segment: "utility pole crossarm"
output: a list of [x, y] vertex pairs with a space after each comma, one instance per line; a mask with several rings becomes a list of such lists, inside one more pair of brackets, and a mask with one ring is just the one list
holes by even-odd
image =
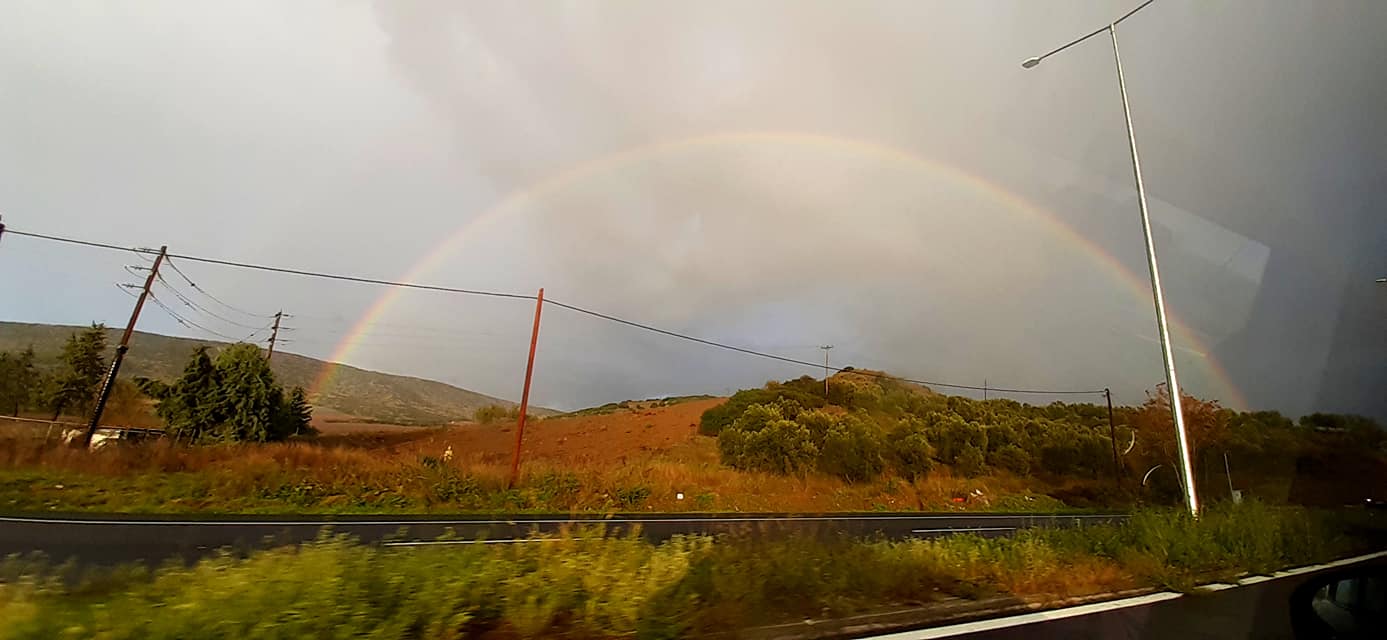
[[825, 398], [827, 399], [829, 395], [829, 379], [830, 375], [829, 356], [829, 352], [835, 345], [821, 345], [819, 348], [824, 351], [824, 380]]
[[277, 338], [277, 334], [280, 328], [280, 323], [284, 314], [281, 309], [274, 315], [274, 319], [272, 333], [269, 338], [266, 359], [268, 361], [272, 359]]

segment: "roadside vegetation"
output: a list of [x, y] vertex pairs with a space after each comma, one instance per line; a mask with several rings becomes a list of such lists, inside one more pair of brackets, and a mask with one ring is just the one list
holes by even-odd
[[188, 566], [176, 563], [152, 571], [141, 567], [84, 570], [48, 564], [40, 558], [11, 558], [0, 565], [0, 638], [102, 637], [107, 638], [247, 638], [355, 637], [402, 638], [512, 637], [611, 637], [672, 638], [780, 622], [840, 616], [889, 607], [926, 604], [949, 596], [973, 599], [1011, 595], [1034, 601], [1142, 587], [1188, 589], [1196, 584], [1330, 559], [1372, 546], [1373, 539], [1346, 536], [1338, 515], [1253, 504], [1212, 509], [1197, 521], [1177, 509], [1138, 512], [1127, 523], [1071, 529], [1033, 529], [1008, 538], [987, 539], [966, 535], [930, 540], [881, 541], [848, 539], [831, 535], [684, 537], [653, 545], [634, 536], [610, 537], [595, 529], [539, 538], [529, 544], [393, 548], [367, 546], [325, 533], [316, 543], [258, 552], [245, 559], [223, 554]]
[[[549, 418], [528, 431], [520, 481], [513, 488], [508, 481], [515, 407], [488, 404], [474, 411], [475, 424], [391, 434], [313, 437], [309, 403], [300, 389], [283, 389], [254, 345], [233, 345], [216, 353], [194, 348], [180, 377], [118, 384], [107, 411], [125, 424], [162, 427], [171, 436], [155, 442], [123, 444], [92, 452], [70, 449], [44, 425], [6, 425], [0, 435], [0, 511], [339, 513], [702, 511], [874, 511], [1119, 509], [1180, 502], [1166, 399], [1156, 394], [1139, 407], [1115, 407], [1110, 426], [1107, 407], [1086, 403], [1025, 404], [1003, 399], [983, 401], [945, 395], [871, 371], [844, 371], [824, 381], [805, 377], [738, 392], [725, 401], [691, 396], [623, 402]], [[1370, 419], [1316, 413], [1294, 421], [1274, 412], [1239, 412], [1187, 396], [1182, 399], [1194, 451], [1196, 476], [1206, 501], [1230, 500], [1232, 489], [1269, 503], [1331, 506], [1358, 502], [1387, 483], [1383, 430]], [[0, 411], [89, 412], [103, 372], [104, 329], [94, 326], [69, 337], [57, 368], [36, 373], [31, 352], [0, 353]]]
[[[946, 468], [951, 474], [970, 478], [998, 474], [1045, 478], [1053, 485], [1070, 483], [1070, 493], [1056, 497], [1090, 505], [1122, 499], [1111, 490], [1114, 478], [1146, 479], [1145, 500], [1172, 503], [1180, 498], [1175, 472], [1176, 447], [1166, 395], [1155, 394], [1139, 407], [1115, 407], [1111, 419], [1105, 406], [1056, 402], [1039, 407], [1006, 399], [980, 401], [958, 396], [947, 396], [870, 371], [849, 371], [830, 377], [826, 399], [822, 381], [806, 377], [740, 392], [702, 416], [700, 432], [717, 437], [722, 461], [735, 468], [787, 475], [826, 474], [853, 483], [872, 482], [882, 477], [919, 478]], [[1340, 500], [1353, 497], [1327, 489], [1348, 467], [1384, 479], [1387, 431], [1371, 419], [1353, 415], [1311, 414], [1296, 422], [1276, 412], [1240, 412], [1186, 395], [1182, 400], [1197, 481], [1203, 485], [1229, 485], [1235, 460], [1239, 484], [1264, 498]]]

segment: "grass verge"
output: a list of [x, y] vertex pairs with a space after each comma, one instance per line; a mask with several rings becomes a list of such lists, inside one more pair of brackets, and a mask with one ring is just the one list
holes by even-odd
[[55, 566], [36, 558], [9, 558], [0, 567], [0, 638], [288, 638], [313, 637], [429, 638], [492, 637], [671, 638], [785, 620], [848, 614], [883, 606], [930, 602], [949, 595], [970, 598], [998, 594], [1044, 599], [1146, 586], [1185, 588], [1198, 581], [1325, 560], [1357, 551], [1382, 540], [1365, 538], [1333, 514], [1249, 504], [1210, 511], [1196, 521], [1176, 511], [1144, 511], [1125, 524], [1065, 530], [1026, 530], [1011, 538], [952, 537], [934, 540], [868, 541], [831, 536], [678, 538], [656, 545], [631, 537], [604, 537], [600, 530], [579, 531], [522, 544], [400, 548], [372, 548], [326, 533], [315, 543], [260, 552], [244, 559], [222, 554], [191, 566], [169, 565], [153, 571], [132, 567], [83, 573], [71, 565]]

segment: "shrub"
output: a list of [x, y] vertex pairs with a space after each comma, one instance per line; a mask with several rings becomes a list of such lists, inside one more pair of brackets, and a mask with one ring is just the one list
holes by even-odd
[[830, 424], [823, 439], [818, 460], [818, 468], [822, 472], [837, 476], [849, 481], [865, 481], [877, 476], [884, 470], [883, 445], [875, 429], [864, 421], [853, 416], [846, 416]]
[[[751, 389], [739, 391], [725, 402], [704, 412], [700, 420], [700, 434], [715, 436], [728, 427], [750, 406], [756, 404], [769, 404], [785, 401], [794, 403], [785, 407], [816, 408], [824, 406], [824, 399], [795, 387], [778, 386], [770, 389]], [[791, 420], [794, 416], [785, 416]]]
[[966, 448], [971, 447], [981, 451], [987, 450], [987, 435], [983, 428], [976, 423], [968, 422], [956, 415], [939, 417], [936, 413], [928, 432], [931, 443], [936, 447], [936, 459], [946, 464], [957, 464], [958, 458]]
[[821, 445], [830, 432], [840, 421], [840, 417], [822, 410], [815, 409], [799, 412], [793, 419], [797, 422], [808, 429], [816, 445]]
[[1013, 444], [1007, 444], [990, 453], [988, 462], [992, 465], [1012, 472], [1019, 475], [1027, 475], [1030, 470], [1030, 455], [1024, 450]]
[[906, 477], [912, 479], [923, 476], [932, 469], [935, 452], [927, 437], [927, 427], [918, 418], [908, 417], [900, 420], [889, 436], [889, 450], [897, 472]]
[[751, 406], [718, 436], [723, 462], [737, 468], [759, 470], [785, 474], [803, 471], [812, 465], [819, 453], [808, 428], [786, 418], [780, 406], [759, 404]]
[[473, 421], [483, 424], [490, 424], [507, 419], [517, 419], [519, 414], [518, 407], [508, 407], [493, 404], [477, 408], [473, 413]]
[[984, 455], [981, 449], [971, 444], [963, 447], [956, 459], [954, 466], [956, 471], [967, 477], [975, 477], [984, 473], [985, 469]]

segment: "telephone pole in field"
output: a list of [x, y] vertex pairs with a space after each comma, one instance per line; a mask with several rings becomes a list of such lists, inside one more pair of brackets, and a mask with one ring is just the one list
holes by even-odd
[[822, 345], [818, 347], [824, 351], [824, 380], [825, 398], [827, 399], [829, 395], [829, 379], [830, 375], [829, 370], [829, 352], [835, 345]]
[[269, 338], [268, 347], [266, 358], [267, 362], [272, 358], [277, 337], [280, 326], [281, 319], [284, 315], [281, 309], [274, 315], [274, 319], [272, 333]]
[[521, 400], [518, 412], [517, 430], [511, 470], [508, 487], [513, 489], [518, 481], [524, 428], [526, 421], [533, 369], [542, 310], [544, 302], [544, 290], [540, 287], [537, 297], [530, 345]]
[[111, 364], [102, 386], [87, 430], [83, 440], [84, 448], [89, 448], [114, 385], [122, 360], [129, 347], [129, 343], [144, 303], [150, 292], [152, 285], [167, 254], [167, 246], [161, 246], [143, 286], [129, 320], [114, 354]]
[[1111, 393], [1110, 388], [1105, 388], [1103, 392], [1106, 400], [1108, 421], [1110, 433], [1110, 442], [1112, 451], [1114, 468], [1114, 481], [1120, 488], [1121, 484], [1122, 468], [1120, 462], [1116, 444], [1114, 417]]

